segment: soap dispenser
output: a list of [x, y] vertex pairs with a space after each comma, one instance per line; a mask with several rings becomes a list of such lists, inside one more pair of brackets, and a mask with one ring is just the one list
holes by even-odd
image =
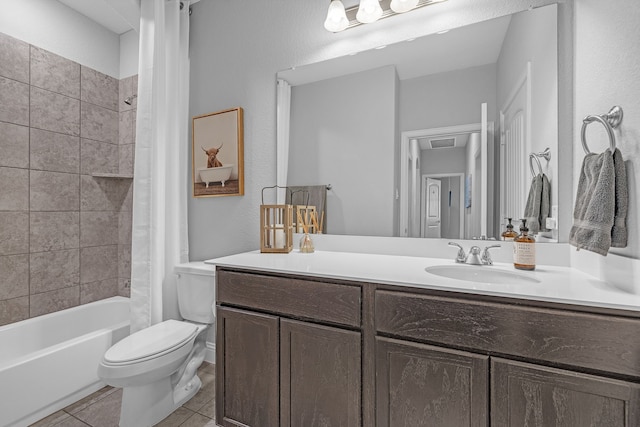
[[522, 223], [520, 230], [521, 233], [514, 239], [514, 268], [522, 270], [535, 270], [535, 253], [536, 249], [535, 244], [535, 239], [527, 234], [529, 230], [526, 225], [526, 219], [521, 219]]
[[518, 235], [518, 233], [514, 231], [514, 227], [512, 223], [512, 218], [504, 218], [508, 220], [508, 223], [506, 227], [506, 231], [504, 231], [501, 235], [503, 241], [513, 241]]

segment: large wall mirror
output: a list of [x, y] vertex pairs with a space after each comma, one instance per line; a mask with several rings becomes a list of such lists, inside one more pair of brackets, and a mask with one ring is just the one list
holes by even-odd
[[[499, 237], [505, 226], [505, 217], [522, 218], [532, 176], [529, 153], [540, 153], [549, 148], [550, 158], [532, 162], [534, 173], [544, 172], [551, 185], [551, 211], [556, 212], [558, 203], [557, 163], [558, 143], [558, 76], [557, 5], [550, 5], [355, 54], [278, 72], [279, 85], [290, 86], [290, 101], [279, 92], [279, 109], [290, 108], [289, 123], [279, 117], [279, 150], [287, 146], [288, 159], [279, 154], [278, 176], [291, 186], [329, 185], [326, 195], [325, 231], [329, 234], [457, 238]], [[539, 234], [541, 240], [552, 241], [557, 238], [557, 230]]]

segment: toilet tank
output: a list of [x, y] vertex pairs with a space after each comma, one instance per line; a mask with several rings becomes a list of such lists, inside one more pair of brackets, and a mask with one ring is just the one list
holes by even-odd
[[215, 266], [202, 262], [192, 262], [176, 265], [174, 271], [177, 276], [177, 297], [181, 316], [186, 320], [200, 323], [211, 324], [215, 322], [214, 306], [215, 302]]

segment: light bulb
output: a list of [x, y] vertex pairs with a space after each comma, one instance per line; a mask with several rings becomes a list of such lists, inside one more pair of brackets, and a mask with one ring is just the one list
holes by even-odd
[[371, 23], [376, 21], [382, 16], [383, 12], [378, 0], [361, 0], [356, 17], [357, 20], [362, 23]]
[[390, 4], [391, 10], [397, 13], [403, 13], [411, 10], [417, 6], [419, 0], [392, 0]]
[[344, 6], [341, 0], [332, 0], [329, 6], [327, 16], [325, 21], [324, 26], [327, 31], [336, 32], [342, 31], [347, 28], [349, 23], [346, 14]]

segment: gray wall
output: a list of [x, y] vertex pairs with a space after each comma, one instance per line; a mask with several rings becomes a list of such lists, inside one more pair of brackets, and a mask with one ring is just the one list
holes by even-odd
[[486, 102], [488, 106], [488, 121], [494, 121], [496, 114], [496, 64], [482, 66], [442, 73], [401, 81], [400, 88], [400, 127], [402, 131], [452, 126], [481, 122], [481, 114], [480, 105]]
[[293, 186], [306, 185], [331, 184], [333, 189], [327, 193], [326, 233], [331, 234], [345, 234], [348, 229], [350, 234], [380, 236], [389, 236], [393, 234], [394, 184], [394, 165], [396, 78], [395, 67], [388, 66], [373, 70], [293, 87], [291, 101], [290, 155], [289, 160], [288, 184]]
[[0, 212], [0, 325], [44, 314], [115, 295], [129, 293], [123, 286], [130, 279], [131, 180], [93, 178], [92, 173], [132, 173], [133, 124], [136, 109], [121, 111], [120, 89], [134, 90], [134, 77], [121, 81], [32, 45], [0, 33]]

